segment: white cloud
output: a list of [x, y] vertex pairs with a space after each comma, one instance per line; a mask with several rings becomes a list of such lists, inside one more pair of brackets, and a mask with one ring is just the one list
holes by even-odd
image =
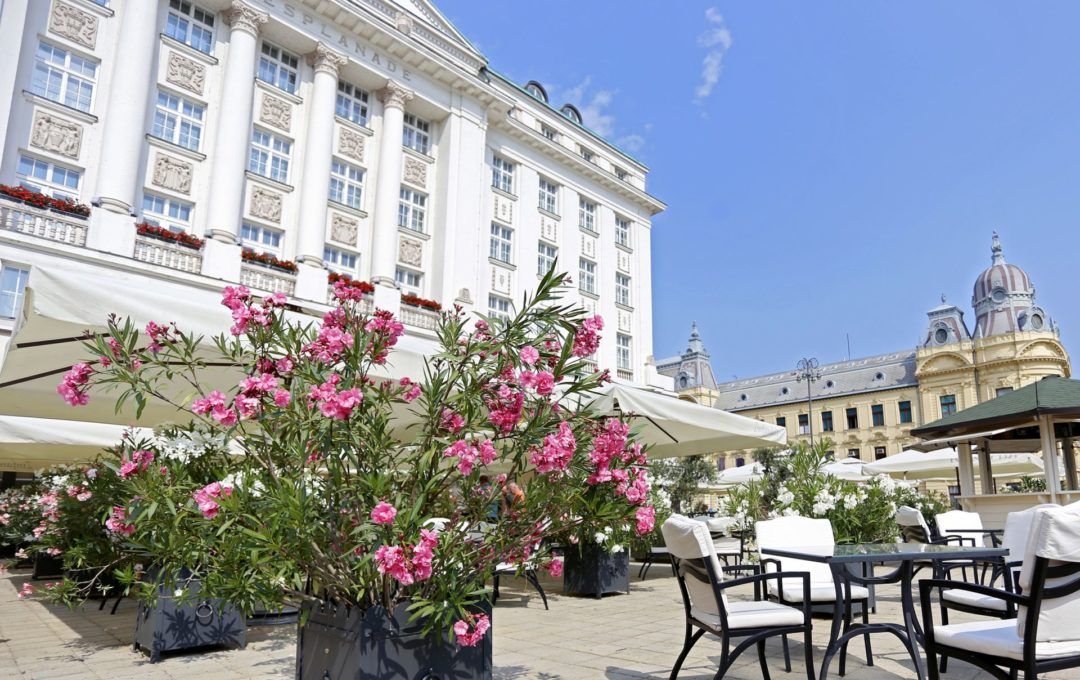
[[[615, 145], [630, 153], [635, 153], [641, 150], [647, 141], [645, 135], [651, 131], [652, 124], [647, 124], [641, 133], [618, 130], [616, 117], [612, 110], [618, 90], [604, 89], [592, 89], [592, 76], [586, 76], [583, 80], [574, 86], [561, 91], [562, 96], [554, 98], [573, 104], [580, 111], [584, 125], [601, 136], [614, 141]], [[554, 92], [557, 88], [552, 87], [548, 92]], [[624, 134], [616, 137], [617, 131]], [[553, 105], [559, 106], [554, 100]]]
[[702, 62], [701, 79], [695, 90], [694, 102], [701, 104], [709, 97], [719, 80], [723, 67], [723, 61], [726, 54], [733, 44], [732, 34], [725, 24], [723, 17], [715, 7], [709, 7], [704, 14], [709, 26], [698, 38], [698, 44], [708, 50]]
[[644, 147], [646, 140], [643, 135], [635, 133], [623, 136], [616, 140], [616, 146], [630, 153], [634, 153], [638, 152]]

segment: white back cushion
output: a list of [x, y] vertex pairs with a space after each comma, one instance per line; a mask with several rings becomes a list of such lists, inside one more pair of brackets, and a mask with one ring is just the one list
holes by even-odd
[[[678, 514], [674, 514], [664, 522], [661, 529], [669, 554], [681, 559], [703, 559], [710, 563], [719, 580], [723, 579], [723, 573], [711, 536], [705, 523]], [[719, 615], [719, 610], [711, 583], [700, 581], [689, 572], [684, 579], [693, 607], [710, 614]], [[721, 593], [721, 598], [726, 606], [726, 594]]]
[[1018, 562], [1024, 559], [1028, 541], [1037, 509], [1060, 507], [1055, 504], [1042, 504], [1024, 510], [1010, 513], [1007, 516], [1002, 537], [1002, 546], [1010, 551], [1005, 560], [1012, 562]]
[[[833, 546], [835, 541], [831, 523], [826, 519], [814, 519], [797, 516], [790, 516], [757, 522], [756, 527], [759, 556], [763, 559], [771, 557], [760, 553], [762, 548], [792, 548]], [[833, 584], [832, 571], [827, 564], [783, 557], [785, 558], [772, 558], [781, 560], [782, 571], [809, 571], [812, 584]]]
[[[1080, 503], [1074, 503], [1067, 506], [1036, 509], [1019, 581], [1025, 595], [1029, 594], [1031, 588], [1035, 557], [1048, 558], [1050, 567], [1072, 563], [1080, 563]], [[1056, 642], [1080, 640], [1080, 591], [1064, 597], [1042, 600], [1037, 623], [1036, 642]], [[1019, 635], [1024, 638], [1027, 612], [1022, 606], [1018, 613], [1017, 625]], [[1079, 576], [1074, 575], [1056, 579], [1047, 579], [1045, 587], [1049, 588], [1074, 581]]]
[[920, 511], [914, 508], [907, 506], [902, 506], [897, 509], [895, 517], [897, 524], [902, 527], [913, 526], [921, 526], [929, 539], [932, 535]]
[[952, 510], [934, 516], [939, 534], [943, 537], [957, 531], [956, 535], [966, 538], [974, 539], [975, 545], [989, 545], [989, 539], [977, 533], [970, 533], [959, 530], [983, 530], [983, 524], [979, 513], [959, 510]]

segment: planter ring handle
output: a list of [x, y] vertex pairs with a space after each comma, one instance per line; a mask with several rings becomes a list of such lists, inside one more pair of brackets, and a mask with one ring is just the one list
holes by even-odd
[[207, 600], [205, 600], [196, 607], [195, 615], [198, 622], [203, 625], [209, 625], [212, 620], [214, 613], [214, 609], [212, 604]]

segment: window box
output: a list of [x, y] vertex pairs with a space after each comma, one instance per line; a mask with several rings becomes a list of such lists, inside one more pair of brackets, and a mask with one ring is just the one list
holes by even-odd
[[441, 304], [434, 300], [426, 299], [410, 293], [404, 293], [401, 297], [401, 302], [406, 305], [426, 309], [437, 312], [442, 312]]
[[355, 279], [346, 274], [331, 272], [328, 277], [328, 281], [330, 285], [340, 282], [349, 287], [355, 288], [364, 294], [372, 294], [374, 291], [374, 285], [368, 282]]
[[84, 204], [54, 198], [38, 192], [33, 191], [24, 187], [0, 184], [0, 193], [25, 204], [34, 207], [48, 210], [66, 215], [84, 219], [90, 215], [90, 207]]
[[281, 260], [267, 253], [259, 253], [253, 250], [245, 248], [241, 253], [242, 259], [247, 262], [289, 273], [295, 274], [298, 268], [295, 262], [285, 260]]
[[197, 250], [201, 249], [204, 245], [205, 241], [202, 239], [184, 232], [176, 232], [144, 222], [137, 225], [137, 234], [143, 236], [172, 243], [181, 246]]

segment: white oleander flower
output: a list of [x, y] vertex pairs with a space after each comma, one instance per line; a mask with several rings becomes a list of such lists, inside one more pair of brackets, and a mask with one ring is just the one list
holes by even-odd
[[608, 538], [607, 534], [601, 532], [597, 532], [594, 536], [594, 541], [599, 544], [603, 544]]
[[623, 552], [624, 548], [620, 544], [616, 544], [611, 547], [610, 552], [613, 554], [617, 554]]

